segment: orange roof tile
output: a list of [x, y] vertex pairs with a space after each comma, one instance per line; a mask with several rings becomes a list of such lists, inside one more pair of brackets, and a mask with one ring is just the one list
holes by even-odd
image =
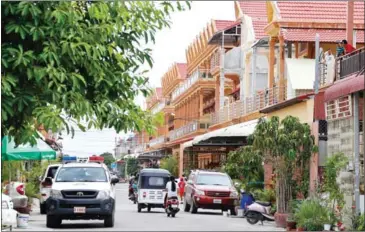
[[162, 88], [161, 87], [157, 87], [156, 89], [156, 93], [157, 99], [158, 99], [162, 98]]
[[185, 63], [177, 63], [177, 66], [179, 73], [182, 78], [186, 78], [187, 76], [187, 64]]
[[[336, 22], [341, 21], [345, 22], [347, 13], [347, 1], [277, 1], [278, 9], [279, 7], [280, 15], [282, 20], [312, 20], [318, 22]], [[354, 4], [354, 22], [364, 23], [364, 1], [355, 1]]]
[[260, 39], [267, 36], [267, 35], [264, 31], [264, 29], [267, 25], [267, 18], [266, 1], [239, 1], [239, 3], [242, 13], [252, 18], [253, 28], [255, 33], [255, 37], [256, 39]]
[[220, 31], [227, 28], [236, 23], [235, 21], [227, 20], [214, 20], [215, 22], [216, 27], [217, 31]]

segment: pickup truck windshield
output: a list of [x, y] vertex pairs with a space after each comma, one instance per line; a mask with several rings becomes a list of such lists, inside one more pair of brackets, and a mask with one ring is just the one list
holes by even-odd
[[56, 177], [56, 182], [108, 182], [106, 173], [104, 169], [99, 167], [62, 167]]
[[215, 185], [228, 186], [232, 186], [232, 183], [229, 177], [225, 175], [206, 174], [201, 174], [199, 175], [198, 175], [196, 184], [199, 185]]

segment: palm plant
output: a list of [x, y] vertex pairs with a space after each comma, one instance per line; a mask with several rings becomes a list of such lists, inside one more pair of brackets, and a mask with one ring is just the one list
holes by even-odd
[[[258, 150], [263, 154], [265, 163], [272, 163], [276, 173], [277, 178], [276, 182], [277, 204], [278, 213], [289, 213], [289, 202], [291, 201], [298, 191], [305, 193], [308, 188], [309, 170], [309, 160], [314, 148], [314, 140], [309, 125], [301, 123], [298, 118], [289, 115], [280, 122], [279, 117], [274, 116], [270, 120], [260, 119], [255, 131], [253, 145], [254, 149]], [[296, 185], [300, 187], [296, 189], [292, 187]]]

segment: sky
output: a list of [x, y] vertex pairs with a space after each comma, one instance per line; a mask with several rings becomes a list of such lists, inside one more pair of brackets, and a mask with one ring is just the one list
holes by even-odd
[[[191, 9], [183, 12], [176, 12], [171, 15], [171, 24], [170, 28], [166, 28], [156, 33], [156, 42], [153, 46], [152, 56], [154, 61], [153, 67], [149, 73], [149, 83], [151, 87], [161, 87], [161, 78], [164, 74], [174, 62], [186, 63], [186, 59], [185, 52], [187, 48], [207, 25], [212, 19], [223, 20], [235, 20], [234, 5], [234, 1], [193, 1], [191, 4]], [[73, 139], [69, 136], [64, 135], [62, 141], [64, 154], [79, 156], [89, 156], [95, 154], [100, 154], [104, 152], [114, 152], [116, 138], [126, 137], [126, 134], [117, 134], [114, 130], [106, 129], [101, 131], [95, 130], [90, 130], [86, 132], [76, 131]], [[135, 102], [143, 107], [145, 100], [141, 97], [138, 97]]]

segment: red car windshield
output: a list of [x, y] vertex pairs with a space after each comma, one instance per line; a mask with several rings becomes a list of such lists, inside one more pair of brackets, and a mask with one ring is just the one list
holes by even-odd
[[199, 185], [211, 185], [228, 186], [232, 186], [232, 183], [229, 177], [225, 175], [209, 174], [199, 174], [197, 178], [197, 180], [196, 184]]

